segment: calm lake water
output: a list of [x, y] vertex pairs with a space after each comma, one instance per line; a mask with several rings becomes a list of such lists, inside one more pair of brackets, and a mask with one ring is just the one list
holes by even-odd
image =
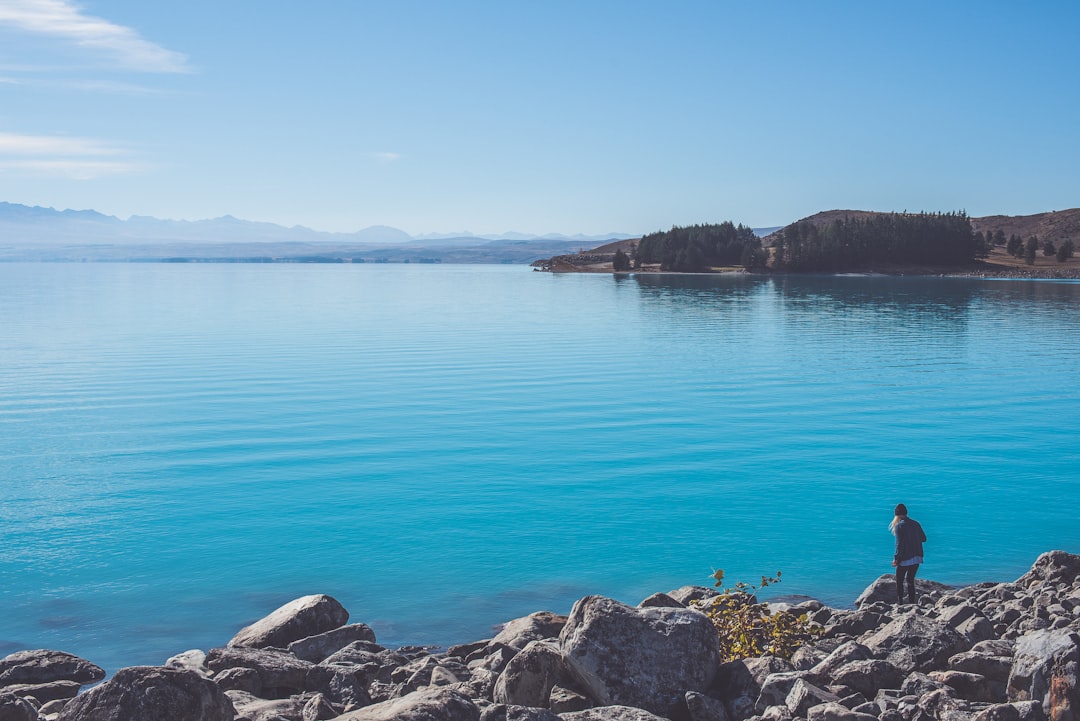
[[713, 568], [724, 568], [731, 581], [784, 571], [776, 593], [803, 593], [843, 606], [890, 566], [892, 542], [886, 527], [895, 503], [904, 501], [929, 534], [921, 576], [955, 584], [1017, 578], [1045, 549], [1079, 550], [1080, 284], [1073, 282], [844, 277], [792, 278], [550, 275], [515, 266], [0, 264], [0, 654], [40, 646], [75, 652], [109, 668], [162, 661], [179, 651], [223, 645], [238, 628], [300, 594], [332, 593], [386, 645], [455, 643], [490, 637], [492, 625], [541, 609], [566, 612], [578, 597], [595, 592], [633, 603], [654, 592], [708, 581]]

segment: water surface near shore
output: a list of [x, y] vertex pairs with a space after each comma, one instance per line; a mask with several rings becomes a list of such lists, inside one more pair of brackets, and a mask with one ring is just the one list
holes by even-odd
[[777, 593], [804, 593], [844, 605], [890, 565], [889, 510], [905, 501], [930, 535], [922, 576], [953, 583], [1015, 579], [1043, 550], [1080, 546], [1074, 510], [1080, 498], [1080, 447], [1075, 441], [1080, 349], [1080, 283], [928, 278], [548, 275], [513, 266], [401, 266], [0, 264], [0, 459], [0, 651], [49, 646], [77, 653], [107, 667], [156, 662], [187, 648], [221, 645], [242, 625], [300, 594], [330, 592], [387, 644], [461, 642], [491, 636], [491, 625], [541, 608], [565, 612], [579, 596], [598, 592], [634, 603], [652, 592], [707, 580], [721, 566], [733, 581], [784, 571]]

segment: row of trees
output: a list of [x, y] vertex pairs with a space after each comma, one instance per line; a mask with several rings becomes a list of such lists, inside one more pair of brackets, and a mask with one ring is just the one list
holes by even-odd
[[805, 221], [796, 223], [783, 230], [776, 245], [774, 268], [791, 271], [832, 272], [863, 269], [879, 264], [958, 266], [988, 255], [989, 249], [983, 237], [981, 244], [972, 229], [969, 219], [964, 211], [948, 213], [884, 214], [860, 218], [843, 218], [821, 226]]
[[684, 227], [674, 227], [670, 230], [645, 235], [638, 244], [633, 261], [638, 265], [645, 263], [660, 263], [661, 270], [692, 272], [722, 266], [764, 267], [769, 257], [751, 228], [728, 221], [720, 224], [701, 224]]
[[1033, 265], [1040, 247], [1045, 257], [1055, 257], [1058, 262], [1064, 262], [1073, 256], [1075, 248], [1072, 239], [1067, 239], [1056, 245], [1050, 239], [1040, 242], [1037, 236], [1030, 236], [1025, 243], [1018, 235], [1012, 235], [1006, 243], [1006, 251], [1011, 255], [1019, 259], [1024, 259], [1028, 265]]

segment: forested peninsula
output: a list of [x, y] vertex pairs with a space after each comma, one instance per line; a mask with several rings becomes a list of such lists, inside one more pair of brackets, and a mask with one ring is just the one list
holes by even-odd
[[735, 272], [936, 274], [1017, 277], [1080, 277], [1080, 261], [1074, 258], [1076, 243], [1080, 241], [1080, 209], [1027, 216], [994, 216], [972, 219], [963, 211], [940, 213], [879, 213], [864, 211], [828, 211], [805, 218], [761, 238], [745, 225], [728, 222], [677, 227], [572, 255], [558, 256], [533, 264], [537, 269], [554, 272], [655, 272], [700, 273]]

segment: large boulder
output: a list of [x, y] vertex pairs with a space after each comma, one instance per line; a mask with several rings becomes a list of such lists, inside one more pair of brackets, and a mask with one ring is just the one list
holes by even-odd
[[21, 697], [10, 693], [0, 692], [0, 721], [38, 721], [39, 717], [38, 711], [32, 703]]
[[1017, 584], [1025, 588], [1044, 582], [1055, 582], [1071, 584], [1080, 576], [1080, 555], [1072, 554], [1059, 550], [1042, 553], [1036, 560], [1031, 569], [1017, 580]]
[[42, 684], [57, 681], [73, 681], [81, 684], [94, 683], [105, 678], [105, 671], [93, 663], [68, 653], [44, 649], [21, 651], [11, 654], [0, 660], [0, 687], [16, 684]]
[[171, 721], [233, 721], [235, 714], [233, 705], [217, 685], [194, 671], [161, 667], [130, 667], [119, 670], [112, 679], [68, 702], [59, 714], [58, 721], [140, 721], [154, 719], [167, 719]]
[[343, 626], [312, 636], [288, 643], [287, 650], [302, 659], [313, 663], [317, 663], [352, 643], [358, 641], [362, 641], [374, 643], [376, 639], [374, 632], [370, 627], [362, 623], [356, 623]]
[[719, 642], [715, 628], [704, 614], [688, 608], [634, 608], [605, 597], [589, 596], [577, 601], [560, 636], [561, 649], [568, 671], [599, 706], [627, 705], [666, 715], [675, 707], [683, 703], [686, 691], [706, 692], [716, 676], [719, 664]]
[[557, 638], [567, 622], [567, 617], [550, 612], [542, 611], [511, 621], [504, 626], [492, 640], [491, 644], [504, 644], [519, 651], [525, 648], [532, 641]]
[[[860, 607], [878, 602], [884, 602], [892, 604], [897, 603], [896, 581], [895, 574], [883, 574], [870, 584], [859, 596], [855, 601], [855, 606]], [[947, 585], [926, 579], [916, 578], [916, 591], [919, 598], [925, 597], [938, 598], [954, 589]]]
[[338, 601], [328, 595], [321, 594], [301, 597], [282, 606], [267, 616], [240, 630], [226, 645], [233, 647], [261, 648], [270, 647], [285, 648], [292, 642], [339, 628], [348, 622], [349, 614]]
[[643, 709], [619, 705], [612, 705], [559, 715], [563, 721], [668, 721]]
[[558, 715], [547, 709], [495, 703], [485, 709], [480, 717], [480, 721], [563, 721]]
[[497, 703], [521, 706], [548, 707], [552, 688], [566, 676], [562, 656], [558, 647], [544, 641], [533, 641], [511, 659], [498, 679], [493, 689], [493, 700]]
[[1080, 717], [1080, 677], [1080, 636], [1069, 629], [1052, 631], [1036, 631], [1017, 638], [1013, 664], [1007, 685], [1008, 700], [1012, 702], [1023, 701], [1035, 701], [1040, 702], [1047, 717], [1053, 721], [1074, 721]]
[[944, 623], [921, 615], [912, 613], [901, 616], [862, 640], [875, 657], [887, 660], [903, 672], [937, 670], [945, 668], [949, 657], [969, 649], [970, 645], [961, 635]]
[[392, 699], [337, 717], [334, 721], [479, 721], [480, 710], [473, 701], [458, 691], [445, 687], [433, 687], [416, 691], [399, 698]]
[[256, 673], [259, 681], [258, 687], [265, 693], [264, 698], [282, 697], [305, 690], [307, 674], [315, 665], [282, 651], [267, 649], [243, 648], [225, 648], [211, 649], [207, 657], [207, 665], [215, 675], [215, 679], [224, 672], [231, 669], [247, 669]]

